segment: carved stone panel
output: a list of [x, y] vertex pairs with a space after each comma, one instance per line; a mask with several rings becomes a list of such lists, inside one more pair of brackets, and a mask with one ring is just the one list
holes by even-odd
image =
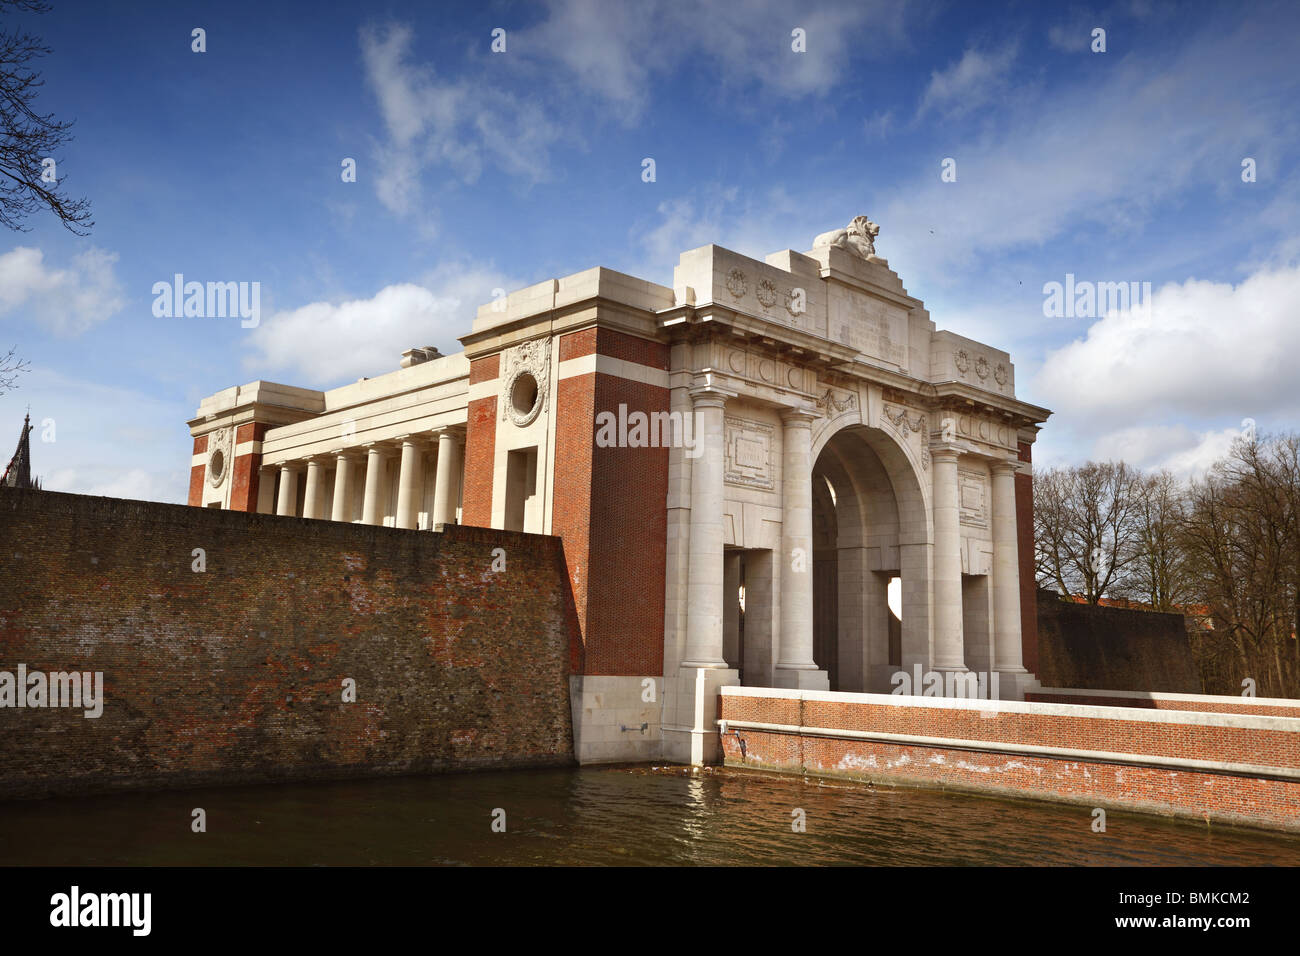
[[725, 420], [725, 462], [724, 479], [728, 484], [769, 490], [775, 489], [776, 458], [775, 428], [770, 424], [727, 416]]
[[958, 498], [961, 523], [973, 527], [988, 528], [988, 502], [987, 483], [982, 473], [960, 469], [958, 473]]

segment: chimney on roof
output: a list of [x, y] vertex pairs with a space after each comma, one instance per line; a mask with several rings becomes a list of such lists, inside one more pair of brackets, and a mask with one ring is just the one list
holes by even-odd
[[443, 357], [439, 350], [433, 346], [427, 346], [408, 349], [402, 353], [401, 368], [408, 368], [429, 361]]

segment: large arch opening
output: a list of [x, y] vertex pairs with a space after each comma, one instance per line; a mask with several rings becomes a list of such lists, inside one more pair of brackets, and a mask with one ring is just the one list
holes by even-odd
[[[889, 692], [891, 673], [915, 662], [927, 663], [930, 655], [930, 550], [926, 510], [915, 468], [896, 442], [881, 430], [859, 425], [846, 427], [832, 435], [817, 456], [812, 470], [813, 510], [813, 620], [814, 661], [827, 672], [831, 690], [853, 692]], [[897, 594], [891, 608], [891, 581]]]

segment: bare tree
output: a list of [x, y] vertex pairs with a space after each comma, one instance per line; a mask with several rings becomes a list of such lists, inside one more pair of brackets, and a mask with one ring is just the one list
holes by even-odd
[[7, 354], [0, 357], [0, 396], [16, 388], [18, 374], [29, 370], [29, 364], [16, 356], [16, 346], [9, 350]]
[[1186, 490], [1171, 472], [1165, 470], [1138, 478], [1134, 516], [1134, 558], [1120, 590], [1133, 599], [1139, 600], [1158, 611], [1174, 612], [1191, 599], [1190, 576], [1181, 540], [1187, 509]]
[[1298, 522], [1300, 437], [1286, 436], [1272, 439], [1239, 440], [1204, 480], [1193, 484], [1184, 540], [1191, 568], [1197, 573], [1197, 586], [1211, 610], [1217, 637], [1230, 645], [1238, 665], [1238, 679], [1250, 677], [1279, 697], [1294, 694], [1300, 681], [1300, 653], [1296, 651]]
[[[55, 174], [54, 153], [70, 141], [71, 122], [57, 122], [52, 115], [37, 113], [32, 104], [44, 80], [28, 65], [34, 60], [51, 52], [40, 39], [26, 32], [0, 28], [0, 224], [17, 231], [25, 231], [24, 219], [41, 210], [48, 209], [74, 234], [86, 236], [93, 225], [87, 199], [69, 199], [62, 191], [63, 183]], [[0, 0], [0, 13], [16, 11], [44, 13], [50, 8], [41, 0]]]
[[1081, 593], [1089, 603], [1097, 604], [1112, 588], [1117, 588], [1139, 553], [1136, 514], [1141, 492], [1141, 475], [1123, 462], [1088, 463], [1082, 466], [1063, 469], [1049, 469], [1035, 476], [1035, 524], [1036, 558], [1039, 579], [1056, 583], [1063, 593]]

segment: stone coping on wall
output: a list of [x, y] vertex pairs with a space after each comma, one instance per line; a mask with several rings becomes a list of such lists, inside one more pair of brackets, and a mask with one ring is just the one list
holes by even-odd
[[1300, 713], [1300, 699], [1284, 698], [1261, 698], [1232, 695], [1218, 695], [1136, 691], [1105, 690], [1073, 688], [1041, 687], [1031, 692], [1035, 696], [1073, 696], [1110, 699], [1125, 699], [1139, 702], [1145, 701], [1210, 705], [1221, 704], [1261, 708], [1274, 707], [1293, 709]]
[[[1300, 732], [1300, 717], [1220, 713], [1211, 711], [1169, 710], [1150, 710], [1119, 706], [990, 700], [910, 695], [880, 694], [731, 686], [720, 687], [722, 697], [742, 697], [840, 704], [856, 703], [900, 707], [979, 712], [990, 715], [1015, 714], [1068, 717], [1242, 729]], [[1118, 692], [1097, 692], [1099, 696], [1119, 696]], [[1162, 695], [1195, 699], [1198, 695]]]

